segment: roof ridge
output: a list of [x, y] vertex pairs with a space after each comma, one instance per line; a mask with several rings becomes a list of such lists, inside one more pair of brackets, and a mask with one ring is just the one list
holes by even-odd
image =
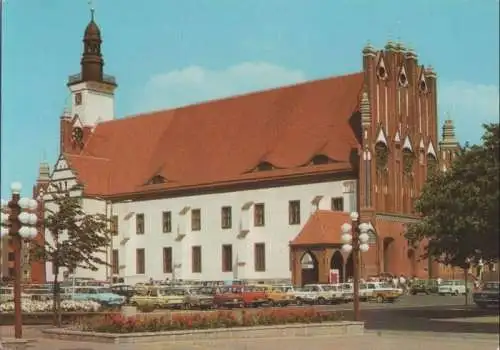
[[109, 158], [95, 156], [91, 155], [83, 154], [76, 154], [64, 153], [64, 156], [84, 158], [86, 158], [98, 160], [111, 161]]
[[305, 85], [312, 84], [328, 80], [346, 78], [360, 74], [364, 74], [363, 72], [359, 71], [345, 74], [326, 77], [289, 84], [276, 87], [253, 91], [243, 93], [224, 97], [206, 100], [184, 105], [170, 108], [160, 108], [147, 112], [129, 115], [114, 119], [100, 122], [97, 126], [140, 117], [153, 116], [163, 112], [173, 112], [187, 108], [191, 108], [193, 107], [233, 100], [244, 97], [257, 95], [279, 90], [287, 89]]

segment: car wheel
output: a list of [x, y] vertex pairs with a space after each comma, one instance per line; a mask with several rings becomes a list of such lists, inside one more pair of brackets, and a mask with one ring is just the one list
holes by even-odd
[[384, 301], [384, 297], [382, 295], [378, 295], [380, 296], [377, 296], [376, 301], [379, 303], [383, 303]]
[[453, 293], [454, 296], [458, 296], [459, 294], [458, 290], [455, 290]]
[[301, 306], [303, 303], [301, 299], [302, 298], [296, 298], [296, 300], [295, 301], [297, 306]]
[[318, 298], [317, 302], [319, 305], [323, 305], [326, 304], [326, 300], [325, 299], [320, 297], [321, 298]]

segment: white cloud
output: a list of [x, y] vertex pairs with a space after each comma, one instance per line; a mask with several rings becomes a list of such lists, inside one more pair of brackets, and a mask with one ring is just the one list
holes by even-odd
[[438, 96], [439, 110], [442, 121], [445, 117], [445, 113], [449, 113], [452, 120], [454, 120], [458, 137], [461, 142], [469, 141], [474, 142], [478, 142], [483, 132], [481, 124], [491, 122], [498, 122], [499, 118], [499, 87], [496, 85], [490, 85], [478, 84], [462, 81], [441, 81], [438, 92]]
[[212, 70], [197, 66], [191, 66], [178, 70], [156, 75], [150, 78], [145, 87], [139, 108], [140, 112], [151, 110], [180, 106], [213, 99], [265, 89], [306, 81], [305, 73], [299, 70], [294, 70], [264, 62], [245, 62], [220, 70]]

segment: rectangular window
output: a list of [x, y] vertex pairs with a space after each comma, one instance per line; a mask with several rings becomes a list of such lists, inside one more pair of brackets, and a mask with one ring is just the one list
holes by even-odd
[[8, 260], [9, 262], [13, 262], [15, 260], [15, 256], [14, 252], [8, 252]]
[[295, 225], [300, 224], [300, 201], [298, 200], [292, 200], [294, 201], [289, 201], [289, 224], [291, 225]]
[[114, 236], [118, 235], [118, 228], [119, 230], [118, 221], [118, 215], [114, 215], [111, 217], [110, 228], [111, 234]]
[[193, 246], [192, 249], [192, 272], [195, 273], [201, 273], [202, 271], [202, 255], [201, 246]]
[[112, 273], [116, 275], [117, 274], [119, 274], [119, 250], [117, 249], [113, 249], [112, 254]]
[[163, 233], [171, 233], [172, 231], [172, 220], [171, 211], [166, 211], [162, 213], [162, 227]]
[[163, 250], [163, 272], [166, 273], [172, 273], [173, 269], [173, 262], [172, 247], [164, 247]]
[[266, 263], [265, 244], [263, 243], [256, 243], [254, 246], [254, 253], [255, 271], [260, 272], [264, 272], [266, 269]]
[[222, 207], [221, 212], [221, 228], [224, 229], [230, 229], [232, 226], [232, 212], [231, 207], [225, 206], [227, 207]]
[[138, 248], [140, 249], [136, 249], [136, 274], [145, 274], [145, 249], [143, 248]]
[[233, 270], [232, 245], [222, 245], [222, 272], [230, 272]]
[[199, 209], [193, 209], [191, 212], [191, 227], [192, 231], [197, 231], [201, 230], [201, 210]]
[[258, 227], [260, 226], [264, 226], [265, 224], [265, 208], [263, 203], [259, 203], [261, 204], [255, 204], [254, 207], [254, 226]]
[[144, 234], [145, 230], [145, 218], [144, 214], [136, 214], [136, 234]]
[[75, 105], [81, 105], [82, 103], [82, 94], [81, 92], [77, 92], [75, 95]]
[[336, 197], [331, 199], [331, 210], [334, 211], [344, 211], [344, 201], [343, 197]]

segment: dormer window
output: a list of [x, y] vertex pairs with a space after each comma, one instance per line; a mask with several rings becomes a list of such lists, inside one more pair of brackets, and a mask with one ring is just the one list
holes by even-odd
[[161, 184], [166, 182], [166, 180], [163, 176], [159, 175], [155, 175], [148, 181], [147, 185]]
[[274, 167], [271, 163], [267, 162], [260, 162], [255, 169], [255, 171], [266, 171], [273, 170], [274, 168]]
[[317, 154], [319, 155], [315, 155], [311, 160], [310, 164], [313, 165], [327, 164], [332, 162], [328, 156], [321, 154]]

